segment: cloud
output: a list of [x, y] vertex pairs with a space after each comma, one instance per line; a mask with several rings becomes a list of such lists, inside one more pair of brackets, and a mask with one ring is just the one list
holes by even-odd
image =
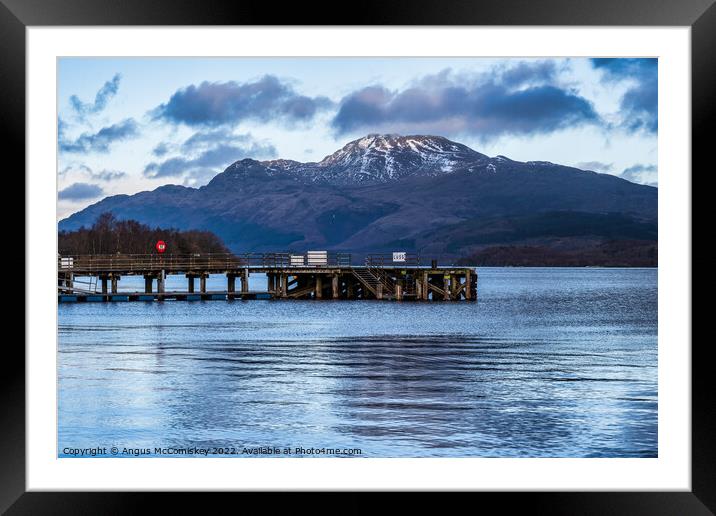
[[255, 141], [250, 134], [233, 135], [229, 130], [212, 130], [194, 134], [181, 144], [180, 148], [184, 155], [169, 158], [160, 162], [152, 162], [146, 165], [143, 174], [149, 178], [174, 177], [183, 177], [192, 179], [198, 182], [204, 179], [209, 179], [235, 161], [248, 157], [257, 159], [275, 157], [277, 153], [275, 147], [269, 143]]
[[333, 105], [327, 97], [309, 97], [297, 94], [291, 86], [271, 75], [266, 75], [254, 82], [240, 83], [234, 81], [224, 82], [203, 82], [198, 85], [191, 85], [177, 91], [171, 96], [168, 102], [155, 108], [151, 114], [154, 119], [162, 119], [175, 124], [183, 124], [194, 127], [215, 127], [223, 125], [231, 126], [245, 120], [257, 120], [261, 122], [280, 121], [288, 124], [311, 121], [318, 111]]
[[469, 133], [483, 140], [488, 140], [505, 134], [526, 135], [549, 133], [563, 129], [590, 124], [598, 125], [602, 123], [591, 102], [574, 92], [554, 84], [556, 70], [552, 62], [524, 63], [515, 66], [495, 68], [491, 73], [474, 76], [457, 76], [448, 70], [422, 79], [404, 90], [390, 90], [381, 85], [369, 86], [349, 94], [340, 101], [338, 111], [330, 124], [338, 134], [378, 130], [390, 132], [427, 132], [447, 134]]
[[632, 182], [652, 186], [658, 186], [658, 169], [656, 165], [650, 164], [647, 165], [643, 164], [636, 164], [622, 171], [621, 176], [622, 178]]
[[658, 58], [600, 58], [591, 60], [592, 66], [603, 72], [603, 81], [610, 82], [630, 81], [634, 84], [625, 92], [620, 101], [620, 114], [622, 118], [621, 127], [632, 133], [641, 131], [649, 133], [658, 133]]
[[170, 147], [168, 143], [164, 142], [160, 142], [160, 143], [156, 145], [152, 151], [152, 154], [157, 157], [162, 157], [167, 154], [170, 150]]
[[91, 174], [91, 178], [107, 182], [123, 178], [127, 176], [126, 172], [114, 170], [109, 170], [105, 169], [98, 172], [94, 172]]
[[86, 165], [82, 164], [73, 163], [65, 167], [59, 171], [59, 175], [63, 176], [76, 171], [89, 175], [93, 174], [92, 169]]
[[112, 79], [104, 83], [101, 89], [97, 92], [93, 103], [83, 103], [75, 94], [70, 97], [70, 104], [75, 112], [82, 117], [89, 114], [97, 113], [103, 110], [107, 104], [116, 94], [118, 90], [121, 77], [121, 74], [115, 74]]
[[59, 176], [66, 176], [72, 174], [80, 174], [94, 180], [97, 180], [107, 182], [123, 178], [127, 176], [127, 173], [122, 171], [104, 169], [100, 171], [96, 172], [86, 165], [81, 163], [72, 163], [59, 171]]
[[104, 193], [103, 189], [97, 185], [86, 183], [74, 183], [58, 192], [58, 198], [62, 200], [67, 200], [74, 201], [85, 200], [99, 197]]
[[609, 172], [613, 170], [613, 163], [606, 163], [598, 161], [588, 161], [584, 162], [575, 163], [575, 167], [584, 170], [594, 171], [601, 172]]
[[59, 148], [61, 152], [76, 153], [87, 153], [94, 152], [107, 153], [111, 144], [115, 142], [124, 140], [138, 136], [139, 132], [138, 125], [134, 119], [130, 118], [116, 124], [101, 129], [95, 133], [84, 133], [74, 140], [69, 140], [65, 138], [64, 131], [59, 135]]

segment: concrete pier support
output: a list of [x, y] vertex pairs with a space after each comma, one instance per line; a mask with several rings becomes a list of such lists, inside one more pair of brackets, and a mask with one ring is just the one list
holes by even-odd
[[332, 278], [332, 295], [333, 299], [338, 299], [340, 295], [339, 286], [339, 278], [337, 274], [334, 274]]
[[113, 275], [111, 277], [111, 293], [113, 294], [117, 294], [118, 290], [118, 282], [121, 278], [119, 277], [121, 276]]
[[153, 276], [149, 275], [145, 275], [144, 277], [145, 283], [145, 293], [148, 293], [146, 294], [152, 293], [152, 290]]
[[317, 274], [315, 280], [315, 298], [317, 299], [321, 299], [322, 297], [322, 276], [319, 274]]

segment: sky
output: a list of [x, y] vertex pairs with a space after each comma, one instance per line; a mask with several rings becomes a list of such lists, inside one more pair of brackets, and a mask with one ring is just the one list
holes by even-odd
[[132, 194], [172, 183], [199, 188], [235, 161], [245, 158], [319, 161], [351, 141], [371, 133], [442, 135], [490, 156], [502, 155], [518, 161], [547, 161], [619, 176], [634, 182], [657, 186], [657, 59], [623, 58], [598, 59], [580, 58], [540, 59], [496, 58], [60, 58], [58, 68], [58, 220], [113, 194]]

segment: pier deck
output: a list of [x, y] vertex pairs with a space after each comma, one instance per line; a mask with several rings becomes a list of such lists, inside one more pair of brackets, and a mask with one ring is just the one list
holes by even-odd
[[[429, 266], [421, 265], [419, 257], [403, 253], [399, 261], [393, 261], [391, 255], [368, 255], [363, 265], [351, 265], [351, 255], [321, 251], [302, 254], [281, 253], [204, 255], [86, 255], [58, 257], [58, 298], [59, 302], [82, 301], [122, 301], [240, 299], [357, 299], [433, 301], [475, 301], [477, 297], [477, 272], [471, 267], [439, 267], [434, 259]], [[144, 292], [123, 292], [117, 288], [122, 276], [144, 276]], [[187, 281], [186, 292], [166, 291], [166, 277], [171, 275], [184, 275]], [[208, 292], [206, 282], [209, 275], [226, 275], [226, 290]], [[264, 291], [250, 291], [248, 281], [251, 274], [266, 274], [268, 288]], [[90, 278], [96, 280], [88, 285], [79, 282], [77, 278]], [[197, 277], [199, 281], [198, 291], [195, 284]]]

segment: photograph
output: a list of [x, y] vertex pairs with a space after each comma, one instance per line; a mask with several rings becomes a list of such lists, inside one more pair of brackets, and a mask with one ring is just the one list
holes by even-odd
[[99, 56], [88, 54], [56, 57], [56, 236], [57, 240], [56, 459], [251, 459], [496, 458], [659, 459], [659, 438], [659, 57], [652, 55], [544, 57], [388, 56]]

